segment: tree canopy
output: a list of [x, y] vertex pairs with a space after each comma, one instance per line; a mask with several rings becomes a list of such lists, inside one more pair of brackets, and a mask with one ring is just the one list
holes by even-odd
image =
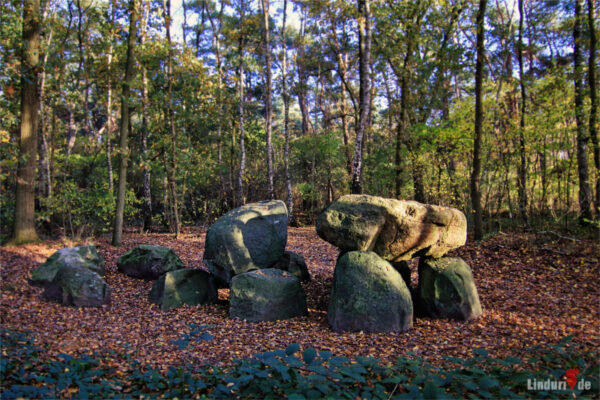
[[[120, 213], [125, 224], [179, 232], [181, 225], [205, 224], [242, 203], [272, 198], [286, 199], [295, 224], [310, 224], [322, 207], [345, 193], [358, 192], [452, 206], [483, 219], [483, 232], [504, 217], [518, 217], [526, 224], [539, 216], [561, 224], [575, 217], [586, 222], [598, 217], [600, 190], [595, 12], [593, 0], [533, 1], [476, 0], [308, 0], [192, 0], [172, 1], [8, 0], [0, 11], [0, 107], [1, 167], [0, 224], [4, 238], [23, 221], [23, 181], [33, 194], [26, 207], [38, 231], [71, 235], [109, 231]], [[28, 126], [33, 142], [22, 139], [27, 115], [34, 115]], [[32, 11], [40, 29], [30, 28]]]

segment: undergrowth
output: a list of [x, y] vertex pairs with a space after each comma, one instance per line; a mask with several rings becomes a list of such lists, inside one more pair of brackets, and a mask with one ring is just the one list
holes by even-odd
[[[98, 355], [75, 357], [65, 354], [52, 361], [42, 361], [43, 349], [35, 345], [34, 339], [30, 333], [1, 330], [2, 357], [0, 363], [0, 398], [5, 399], [28, 398], [176, 398], [313, 399], [318, 398], [379, 399], [494, 398], [597, 398], [599, 391], [598, 354], [579, 353], [571, 343], [571, 337], [565, 338], [557, 344], [531, 350], [531, 358], [524, 360], [515, 357], [493, 358], [483, 349], [475, 348], [470, 359], [447, 358], [449, 367], [444, 368], [432, 365], [410, 353], [391, 364], [383, 365], [376, 358], [358, 356], [353, 360], [310, 348], [302, 350], [297, 343], [291, 344], [284, 350], [269, 351], [244, 360], [239, 360], [227, 367], [205, 366], [172, 366], [164, 374], [133, 361], [127, 374], [107, 367]], [[528, 390], [528, 382], [565, 381], [565, 372], [573, 367], [578, 370], [578, 382], [572, 390]], [[201, 340], [211, 340], [210, 335], [201, 335], [202, 327], [197, 327], [195, 334]], [[187, 347], [191, 336], [178, 343], [180, 349]]]

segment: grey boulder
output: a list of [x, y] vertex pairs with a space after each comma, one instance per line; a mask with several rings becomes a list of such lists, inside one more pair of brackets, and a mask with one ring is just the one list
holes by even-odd
[[231, 282], [229, 317], [242, 319], [252, 322], [282, 320], [300, 316], [307, 315], [306, 297], [298, 278], [288, 272], [278, 269], [269, 268], [256, 270], [234, 276]]
[[471, 269], [467, 263], [460, 258], [452, 257], [446, 257], [438, 259], [421, 258], [419, 265], [419, 282], [417, 291], [419, 312], [424, 315], [439, 318], [445, 318], [463, 320], [470, 320], [478, 317], [482, 314], [482, 310], [477, 290], [474, 281]]
[[149, 294], [149, 300], [160, 305], [161, 309], [165, 310], [179, 307], [185, 304], [190, 305], [198, 305], [203, 304], [216, 303], [218, 298], [217, 291], [212, 278], [208, 272], [198, 269], [179, 269], [179, 270], [168, 272], [162, 275], [154, 284]]
[[149, 280], [154, 280], [159, 278], [164, 273], [184, 268], [184, 264], [176, 253], [171, 249], [167, 247], [154, 245], [140, 245], [131, 249], [121, 256], [118, 260], [117, 266], [118, 270], [131, 277]]
[[29, 281], [31, 285], [43, 287], [53, 281], [61, 266], [79, 267], [88, 269], [96, 273], [102, 277], [105, 273], [105, 266], [104, 261], [93, 244], [88, 246], [83, 246], [64, 248], [57, 251], [53, 254], [39, 267], [32, 271]]
[[100, 275], [86, 267], [79, 266], [61, 265], [58, 269], [52, 282], [44, 284], [45, 290], [42, 295], [46, 299], [52, 301], [56, 301], [64, 305], [70, 305], [78, 307], [96, 307], [110, 303], [110, 295], [111, 291], [108, 285]]
[[283, 253], [287, 242], [287, 234], [288, 216], [285, 204], [281, 201], [265, 201], [261, 202], [248, 204], [230, 211], [218, 219], [209, 229], [206, 236], [205, 249], [203, 260], [209, 271], [227, 285], [231, 284], [231, 279], [236, 275], [254, 270], [272, 267], [279, 260]]
[[352, 251], [346, 253], [339, 258], [334, 271], [333, 283], [328, 312], [328, 321], [334, 331], [393, 332], [400, 332], [408, 330], [412, 326], [413, 316], [413, 305], [410, 292], [401, 275], [392, 265], [373, 252]]

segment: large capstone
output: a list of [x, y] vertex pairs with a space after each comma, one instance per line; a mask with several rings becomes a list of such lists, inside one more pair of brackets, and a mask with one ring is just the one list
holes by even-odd
[[406, 331], [412, 326], [413, 316], [413, 306], [410, 292], [401, 275], [392, 265], [373, 252], [352, 251], [346, 253], [338, 259], [334, 272], [333, 284], [328, 312], [328, 320], [334, 331], [394, 332]]
[[307, 315], [306, 297], [298, 278], [283, 270], [268, 268], [240, 274], [233, 277], [231, 283], [229, 317], [243, 319], [251, 322], [284, 320], [299, 316]]
[[289, 251], [285, 251], [278, 261], [274, 267], [288, 272], [296, 276], [302, 281], [310, 281], [311, 279], [306, 263], [303, 257], [295, 252]]
[[92, 245], [88, 246], [83, 246], [64, 248], [57, 251], [53, 254], [40, 266], [31, 272], [31, 278], [29, 281], [32, 285], [44, 287], [53, 281], [61, 266], [79, 267], [88, 269], [102, 276], [105, 274], [104, 260], [97, 251], [95, 246]]
[[230, 211], [217, 220], [209, 229], [206, 236], [204, 261], [210, 272], [220, 279], [224, 283], [229, 284], [233, 276], [254, 270], [272, 267], [281, 257], [286, 246], [288, 217], [286, 206], [282, 201], [264, 201], [262, 202], [248, 204]]
[[468, 264], [460, 258], [450, 257], [446, 257], [438, 259], [421, 258], [419, 265], [419, 282], [417, 292], [419, 313], [428, 316], [439, 318], [446, 318], [462, 320], [470, 320], [476, 318], [482, 314], [482, 310], [471, 269]]
[[198, 269], [179, 269], [179, 270], [168, 272], [162, 275], [154, 284], [149, 294], [149, 300], [160, 305], [161, 309], [165, 310], [179, 307], [185, 304], [190, 305], [198, 305], [203, 304], [216, 303], [218, 298], [217, 290], [212, 278], [208, 272]]
[[338, 247], [343, 251], [372, 251], [388, 261], [407, 260], [417, 256], [427, 256], [438, 258], [453, 249], [464, 245], [466, 238], [466, 218], [462, 212], [454, 208], [423, 204], [415, 201], [405, 201], [365, 195], [346, 195], [333, 202], [319, 214], [316, 224], [317, 233], [320, 237]]
[[117, 269], [131, 277], [149, 280], [157, 279], [164, 273], [184, 268], [184, 264], [176, 253], [171, 249], [167, 247], [154, 245], [140, 245], [124, 253], [118, 260]]
[[64, 265], [60, 265], [53, 280], [49, 283], [44, 284], [45, 290], [42, 295], [45, 299], [58, 302], [64, 305], [72, 305], [78, 307], [97, 307], [101, 305], [110, 303], [110, 288], [100, 275], [86, 267], [80, 266]]

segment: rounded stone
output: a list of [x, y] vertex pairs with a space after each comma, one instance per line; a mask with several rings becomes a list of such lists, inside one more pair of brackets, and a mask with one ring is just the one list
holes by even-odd
[[171, 249], [167, 247], [154, 245], [140, 245], [129, 250], [119, 258], [117, 266], [118, 270], [131, 277], [149, 280], [157, 279], [164, 273], [184, 268], [184, 264], [176, 253]]
[[287, 240], [288, 215], [286, 205], [281, 201], [265, 201], [261, 202], [248, 204], [230, 211], [217, 220], [209, 229], [206, 236], [205, 249], [203, 260], [209, 271], [224, 283], [229, 285], [233, 276], [258, 269], [271, 268], [280, 258], [284, 252]]
[[242, 319], [252, 322], [282, 320], [300, 316], [307, 315], [306, 297], [298, 278], [283, 270], [269, 268], [249, 272], [237, 275], [232, 278], [230, 296], [230, 317]]
[[406, 331], [412, 326], [413, 316], [413, 306], [410, 292], [400, 273], [389, 263], [373, 252], [351, 251], [342, 255], [336, 264], [328, 312], [328, 320], [334, 331], [394, 332]]

